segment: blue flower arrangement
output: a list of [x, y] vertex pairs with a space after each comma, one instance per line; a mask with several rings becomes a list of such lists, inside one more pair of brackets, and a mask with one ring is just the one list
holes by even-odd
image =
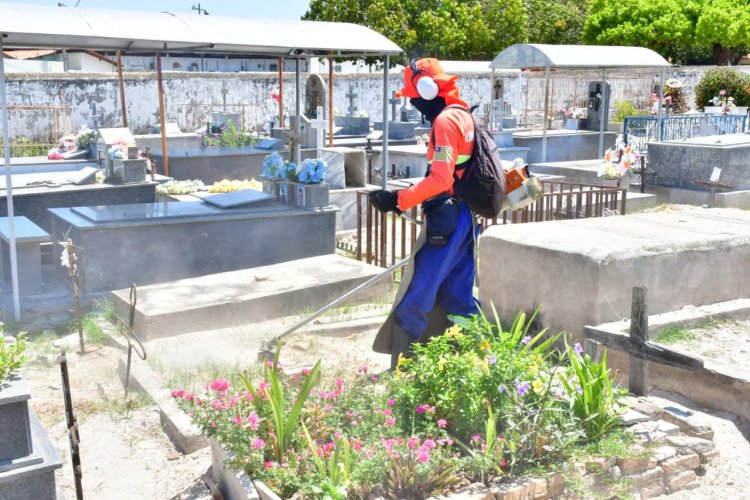
[[297, 180], [296, 175], [296, 165], [295, 163], [284, 160], [278, 152], [273, 152], [265, 157], [262, 163], [263, 170], [261, 175], [266, 178], [271, 179], [288, 180], [293, 182]]
[[285, 165], [285, 161], [277, 152], [273, 152], [265, 157], [262, 163], [263, 168], [262, 175], [263, 176], [270, 179], [277, 178], [286, 178]]
[[326, 179], [327, 167], [327, 163], [321, 159], [305, 159], [300, 165], [297, 171], [297, 177], [300, 182], [306, 184], [319, 184]]

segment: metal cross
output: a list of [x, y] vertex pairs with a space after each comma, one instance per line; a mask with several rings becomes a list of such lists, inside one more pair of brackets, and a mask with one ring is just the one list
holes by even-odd
[[354, 114], [357, 110], [357, 106], [354, 105], [354, 98], [358, 97], [358, 94], [354, 92], [354, 88], [350, 85], [348, 93], [344, 95], [349, 99], [349, 107], [348, 112], [350, 116], [353, 116]]

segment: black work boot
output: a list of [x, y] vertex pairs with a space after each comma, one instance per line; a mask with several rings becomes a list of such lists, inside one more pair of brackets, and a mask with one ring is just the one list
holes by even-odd
[[398, 365], [399, 358], [401, 355], [406, 358], [410, 358], [414, 355], [411, 350], [411, 344], [418, 340], [416, 339], [394, 322], [393, 331], [391, 353], [391, 370], [395, 370]]

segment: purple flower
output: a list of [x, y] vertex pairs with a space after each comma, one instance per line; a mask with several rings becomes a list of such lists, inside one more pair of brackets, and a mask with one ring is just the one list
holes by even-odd
[[576, 343], [574, 346], [574, 352], [580, 356], [583, 355], [584, 350], [580, 343]]
[[531, 340], [531, 336], [527, 336], [523, 338], [521, 342], [523, 343], [521, 344], [527, 345], [529, 344]]
[[497, 361], [497, 357], [494, 355], [490, 355], [488, 358], [488, 363], [491, 365], [495, 365]]
[[579, 394], [583, 394], [583, 390], [581, 386], [579, 385], [577, 388], [578, 395]]
[[507, 391], [507, 389], [503, 384], [499, 385], [498, 390], [499, 393], [503, 393]]
[[522, 396], [526, 395], [529, 391], [530, 387], [530, 383], [525, 381], [518, 384], [516, 390], [517, 393]]

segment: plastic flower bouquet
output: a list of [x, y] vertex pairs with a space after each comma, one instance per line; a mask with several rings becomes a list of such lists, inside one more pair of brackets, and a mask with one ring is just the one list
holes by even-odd
[[623, 140], [622, 136], [618, 136], [616, 145], [614, 149], [608, 149], [604, 155], [604, 160], [597, 173], [598, 176], [605, 179], [616, 180], [622, 179], [626, 175], [637, 165], [640, 158], [639, 152], [631, 146], [625, 144]]
[[319, 184], [325, 181], [327, 172], [327, 165], [325, 161], [321, 159], [306, 159], [300, 163], [296, 170], [297, 177], [300, 182], [306, 184]]
[[123, 140], [119, 140], [112, 145], [108, 151], [109, 159], [128, 159], [128, 148], [136, 146], [134, 144], [130, 144]]
[[278, 152], [273, 152], [265, 157], [262, 164], [263, 169], [261, 176], [269, 179], [296, 181], [296, 172], [297, 168], [295, 163], [284, 160]]

